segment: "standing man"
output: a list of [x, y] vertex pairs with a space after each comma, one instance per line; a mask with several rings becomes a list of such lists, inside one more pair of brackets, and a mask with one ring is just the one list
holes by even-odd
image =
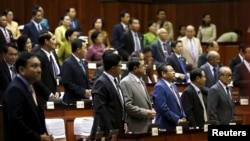
[[3, 49], [4, 55], [4, 59], [0, 61], [0, 104], [2, 104], [3, 96], [4, 93], [10, 83], [16, 76], [16, 70], [14, 65], [15, 65], [16, 60], [18, 56], [18, 47], [11, 43], [8, 43]]
[[223, 125], [227, 125], [229, 124], [231, 120], [235, 119], [235, 107], [234, 102], [232, 96], [232, 92], [230, 87], [228, 87], [232, 79], [232, 72], [230, 68], [226, 66], [224, 66], [219, 69], [219, 79], [217, 83], [211, 87], [208, 93], [207, 100], [208, 114], [209, 120], [215, 120], [219, 122], [217, 123]]
[[91, 139], [94, 139], [97, 131], [103, 131], [105, 137], [108, 137], [110, 130], [118, 129], [120, 133], [124, 133], [124, 128], [126, 132], [126, 130], [124, 120], [125, 116], [124, 111], [124, 100], [123, 95], [118, 83], [117, 78], [121, 74], [121, 70], [122, 66], [121, 57], [116, 54], [112, 53], [103, 56], [103, 61], [104, 71], [101, 76], [98, 77], [93, 86], [92, 94], [93, 98], [94, 121], [91, 132]]
[[159, 124], [159, 128], [161, 129], [172, 130], [176, 130], [176, 127], [178, 123], [185, 122], [186, 120], [184, 111], [183, 106], [182, 107], [180, 96], [177, 87], [174, 83], [172, 83], [175, 78], [175, 72], [171, 65], [167, 64], [159, 64], [157, 68], [158, 75], [159, 79], [157, 83], [155, 85], [153, 91], [153, 101], [154, 107], [156, 111], [156, 116], [155, 123]]
[[148, 125], [152, 123], [152, 119], [154, 118], [155, 114], [154, 108], [153, 110], [152, 108], [151, 101], [148, 94], [145, 83], [141, 79], [143, 75], [146, 75], [146, 67], [143, 60], [142, 60], [138, 57], [131, 57], [127, 64], [127, 67], [129, 71], [129, 74], [125, 77], [122, 80], [120, 84], [123, 95], [124, 93], [125, 109], [127, 114], [126, 121], [128, 124], [128, 132], [141, 133], [147, 133], [148, 131]]
[[61, 77], [65, 92], [63, 99], [64, 102], [68, 104], [76, 104], [76, 101], [79, 101], [83, 99], [89, 99], [91, 96], [91, 87], [88, 75], [88, 70], [87, 66], [83, 60], [85, 57], [87, 51], [87, 47], [86, 46], [81, 39], [75, 39], [72, 43], [71, 45], [72, 49], [72, 55], [69, 57], [63, 62], [62, 69]]
[[202, 69], [198, 68], [193, 70], [192, 70], [190, 74], [191, 83], [185, 88], [181, 96], [181, 99], [183, 106], [187, 119], [189, 122], [189, 126], [194, 128], [195, 129], [197, 128], [195, 127], [203, 128], [205, 121], [207, 121], [208, 118], [207, 113], [206, 103], [207, 95], [207, 91], [204, 91], [202, 87], [206, 84], [205, 83], [206, 78], [205, 73]]
[[70, 28], [76, 29], [78, 33], [79, 36], [82, 36], [83, 34], [83, 30], [80, 22], [76, 17], [77, 13], [75, 8], [73, 7], [69, 7], [71, 8], [67, 8], [66, 11], [66, 15], [67, 15], [69, 16], [71, 20], [69, 21], [71, 21], [70, 24]]
[[122, 60], [127, 61], [132, 52], [137, 51], [141, 51], [143, 48], [143, 34], [142, 34], [139, 32], [140, 26], [139, 20], [134, 18], [130, 18], [132, 19], [129, 19], [129, 28], [128, 32], [124, 32], [121, 37], [120, 40], [118, 50], [120, 56], [121, 54]]
[[243, 43], [241, 43], [238, 47], [238, 52], [239, 50], [238, 55], [235, 56], [230, 59], [230, 61], [229, 66], [233, 73], [234, 73], [234, 70], [236, 66], [242, 62], [243, 62], [244, 58], [244, 56], [243, 49], [247, 47], [247, 44]]
[[128, 11], [126, 10], [122, 10], [119, 15], [120, 23], [116, 24], [113, 28], [112, 33], [112, 43], [114, 48], [118, 50], [120, 39], [123, 33], [128, 31], [128, 24], [130, 17], [130, 15]]
[[189, 24], [186, 28], [186, 36], [181, 39], [183, 44], [183, 48], [182, 55], [185, 59], [186, 57], [187, 62], [191, 67], [192, 69], [197, 68], [198, 64], [198, 59], [199, 57], [202, 53], [202, 49], [201, 44], [199, 39], [195, 37], [195, 30], [194, 26], [190, 25]]
[[36, 55], [32, 53], [24, 52], [18, 58], [15, 65], [17, 69], [18, 74], [17, 76], [8, 87], [4, 95], [3, 111], [4, 127], [4, 140], [7, 141], [23, 140], [30, 141], [52, 141], [53, 139], [52, 135], [47, 133], [45, 122], [45, 116], [42, 108], [40, 104], [36, 100], [36, 95], [33, 89], [32, 83], [40, 81], [41, 77], [41, 65], [39, 60]]
[[202, 66], [203, 65], [207, 62], [207, 56], [208, 52], [213, 51], [219, 52], [219, 46], [217, 42], [215, 41], [208, 41], [210, 42], [206, 42], [206, 52], [205, 52], [199, 57], [198, 62], [198, 67]]

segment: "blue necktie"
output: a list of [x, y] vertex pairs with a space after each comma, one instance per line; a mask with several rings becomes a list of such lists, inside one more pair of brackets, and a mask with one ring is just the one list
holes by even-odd
[[180, 64], [182, 70], [185, 75], [185, 78], [186, 82], [187, 82], [189, 78], [186, 71], [185, 66], [183, 61], [185, 60], [181, 57], [179, 57], [178, 60]]
[[83, 60], [80, 60], [79, 63], [85, 75], [86, 75], [86, 71], [84, 67], [84, 63]]
[[218, 78], [218, 74], [216, 68], [214, 66], [213, 70], [214, 76], [214, 83], [216, 83]]

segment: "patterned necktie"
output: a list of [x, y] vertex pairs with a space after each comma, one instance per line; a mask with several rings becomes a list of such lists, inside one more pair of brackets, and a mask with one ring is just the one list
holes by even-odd
[[181, 105], [180, 100], [175, 90], [171, 84], [170, 88], [175, 97], [181, 111], [182, 111], [182, 109]]

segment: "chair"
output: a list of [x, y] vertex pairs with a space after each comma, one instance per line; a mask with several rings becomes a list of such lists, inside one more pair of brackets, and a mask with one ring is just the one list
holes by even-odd
[[81, 138], [86, 139], [88, 138], [91, 132], [92, 127], [94, 119], [92, 118], [94, 117], [77, 117], [76, 119], [75, 117], [74, 124], [74, 131], [75, 139], [77, 140]]
[[65, 127], [65, 123], [63, 119], [59, 118], [54, 118], [52, 119], [45, 119], [46, 125], [46, 126], [48, 133], [53, 135], [54, 139], [54, 141], [66, 141]]

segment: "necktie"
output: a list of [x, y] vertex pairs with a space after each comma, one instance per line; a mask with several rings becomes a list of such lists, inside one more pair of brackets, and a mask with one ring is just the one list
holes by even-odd
[[128, 30], [128, 26], [126, 24], [124, 29], [126, 33]]
[[147, 93], [144, 86], [143, 85], [141, 81], [138, 81], [138, 83], [140, 86], [142, 90], [143, 91], [145, 96], [147, 97]]
[[138, 36], [136, 32], [134, 35], [135, 45], [135, 51], [140, 51], [141, 49]]
[[42, 29], [41, 30], [41, 25], [39, 23], [37, 27], [38, 29], [39, 34], [40, 32]]
[[199, 90], [198, 95], [198, 96], [202, 105], [204, 113], [204, 121], [207, 121], [207, 114], [205, 105], [203, 100], [203, 96], [201, 92]]
[[185, 75], [185, 78], [186, 82], [187, 82], [189, 78], [188, 77], [184, 63], [184, 59], [182, 57], [178, 57], [180, 58], [178, 59], [182, 70]]
[[216, 68], [214, 66], [213, 70], [214, 76], [214, 83], [216, 83], [218, 78], [218, 74]]
[[171, 84], [170, 88], [175, 97], [181, 111], [182, 111], [180, 100], [175, 90]]
[[12, 66], [10, 67], [11, 73], [11, 79], [13, 80], [16, 76], [16, 72], [14, 67]]
[[84, 63], [82, 59], [80, 59], [79, 63], [85, 75], [86, 75], [86, 71], [84, 65]]
[[122, 99], [122, 95], [120, 91], [119, 84], [116, 78], [114, 78], [114, 81], [115, 83], [118, 96], [119, 99], [123, 109], [124, 111], [124, 104], [123, 106], [124, 103]]
[[50, 57], [50, 63], [51, 69], [54, 75], [54, 77], [59, 74], [59, 72], [58, 68], [57, 68], [52, 56], [51, 54]]
[[192, 41], [192, 39], [190, 39], [190, 43], [191, 55], [194, 63], [196, 63], [196, 58], [195, 51], [195, 47]]
[[165, 61], [169, 55], [167, 48], [167, 44], [165, 43], [163, 43], [163, 50], [165, 57]]
[[72, 28], [76, 28], [74, 20], [71, 20], [71, 26]]
[[2, 29], [4, 30], [5, 38], [7, 43], [10, 43], [10, 37], [8, 32], [7, 29]]
[[35, 90], [34, 91], [33, 86], [31, 92], [35, 105], [38, 106], [38, 103], [37, 102]]
[[232, 98], [230, 92], [229, 87], [226, 87], [227, 94], [230, 99]]

